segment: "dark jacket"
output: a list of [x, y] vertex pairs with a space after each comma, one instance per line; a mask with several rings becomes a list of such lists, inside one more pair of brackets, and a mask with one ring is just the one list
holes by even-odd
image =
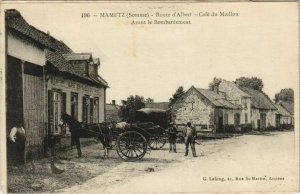
[[178, 132], [176, 127], [170, 127], [168, 133], [169, 131], [169, 139], [172, 140], [176, 139], [177, 138], [177, 134]]

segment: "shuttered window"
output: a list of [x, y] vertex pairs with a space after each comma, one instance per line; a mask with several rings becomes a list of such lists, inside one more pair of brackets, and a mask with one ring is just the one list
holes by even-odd
[[71, 96], [71, 116], [77, 120], [78, 120], [78, 95], [77, 93], [73, 93], [72, 91]]
[[88, 114], [89, 96], [85, 95], [84, 97], [83, 95], [82, 106], [82, 112], [83, 110], [82, 114], [83, 118], [82, 117], [82, 122], [86, 123], [87, 125], [88, 121]]
[[96, 97], [94, 99], [94, 123], [99, 123], [99, 99], [100, 98]]
[[90, 122], [88, 123], [93, 123], [93, 118], [94, 104], [93, 98], [88, 99], [90, 100], [89, 108], [90, 114], [89, 113], [90, 120], [89, 118]]

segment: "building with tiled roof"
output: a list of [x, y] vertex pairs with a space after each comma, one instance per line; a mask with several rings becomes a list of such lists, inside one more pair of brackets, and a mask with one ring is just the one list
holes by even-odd
[[249, 88], [244, 87], [240, 87], [240, 89], [247, 93], [251, 96], [251, 106], [254, 108], [264, 110], [276, 110], [276, 108], [275, 106], [268, 96], [261, 91], [256, 90]]
[[[90, 123], [97, 123], [105, 121], [105, 104], [106, 88], [108, 88], [108, 84], [99, 74], [100, 62], [100, 58], [94, 58], [91, 53], [75, 52], [63, 42], [29, 24], [16, 9], [5, 10], [5, 20], [7, 47], [6, 65], [7, 101], [6, 106], [7, 110], [7, 130], [16, 125], [16, 120], [22, 122], [26, 131], [27, 137], [27, 142], [30, 147], [35, 147], [34, 150], [38, 150], [42, 153], [47, 141], [48, 137], [59, 137], [67, 134], [66, 129], [59, 126], [61, 112], [66, 112], [81, 122]], [[32, 149], [28, 147], [27, 150]]]
[[145, 103], [145, 108], [153, 108], [167, 110], [169, 109], [169, 102], [153, 102], [151, 103]]
[[292, 115], [294, 115], [294, 103], [293, 102], [281, 101], [278, 103], [280, 104]]
[[268, 127], [276, 127], [276, 114], [278, 114], [277, 108], [275, 106], [268, 96], [264, 92], [244, 87], [240, 87], [233, 82], [227, 81], [222, 79], [218, 88], [219, 90], [225, 93], [229, 101], [233, 102], [234, 104], [242, 106], [241, 123], [251, 123], [253, 129], [265, 129]]
[[288, 111], [287, 110], [287, 109], [282, 106], [281, 103], [276, 103], [275, 106], [276, 107], [278, 111], [277, 118], [277, 127], [286, 128], [291, 127], [293, 124], [293, 115]]
[[229, 125], [234, 126], [234, 125], [239, 126], [240, 122], [241, 107], [229, 101], [223, 93], [218, 91], [212, 91], [207, 89], [195, 88], [193, 85], [180, 99], [176, 101], [171, 110], [172, 114], [172, 121], [179, 126], [182, 130], [187, 122], [191, 122], [198, 132], [229, 132], [225, 130]]
[[283, 101], [279, 101], [279, 102], [275, 104], [278, 110], [280, 118], [280, 123], [282, 126], [282, 124], [286, 125], [294, 126], [294, 103], [292, 102]]

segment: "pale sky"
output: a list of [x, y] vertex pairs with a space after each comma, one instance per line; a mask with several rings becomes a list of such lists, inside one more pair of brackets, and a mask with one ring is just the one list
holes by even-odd
[[[273, 99], [275, 94], [284, 88], [291, 88], [298, 89], [299, 78], [298, 61], [298, 10], [297, 3], [213, 3], [169, 4], [165, 3], [155, 4], [144, 3], [140, 4], [126, 4], [122, 3], [116, 4], [94, 3], [76, 4], [70, 3], [57, 5], [53, 3], [47, 4], [8, 5], [7, 8], [17, 8], [28, 23], [45, 32], [50, 31], [51, 35], [64, 42], [75, 52], [92, 52], [93, 56], [101, 59], [100, 75], [108, 82], [110, 87], [107, 91], [107, 103], [114, 99], [118, 102], [132, 94], [136, 94], [152, 98], [157, 102], [168, 101], [178, 86], [182, 85], [186, 90], [193, 85], [196, 87], [207, 88], [209, 83], [215, 76], [231, 81], [241, 76], [256, 76], [263, 79], [265, 92]], [[81, 19], [81, 12], [97, 13], [102, 12], [131, 12], [140, 13], [149, 12], [154, 13], [158, 11], [163, 12], [183, 11], [197, 13], [206, 11], [211, 12], [230, 11], [239, 13], [239, 17], [194, 17], [189, 19], [176, 18], [182, 20], [191, 20], [192, 25], [142, 25], [134, 26], [130, 24], [131, 19], [106, 18], [99, 18]]]

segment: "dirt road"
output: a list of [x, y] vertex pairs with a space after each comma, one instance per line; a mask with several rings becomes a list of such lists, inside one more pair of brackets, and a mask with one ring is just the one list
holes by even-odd
[[153, 151], [142, 160], [134, 163], [121, 163], [108, 171], [82, 184], [58, 190], [60, 192], [111, 192], [115, 193], [120, 192], [203, 192], [230, 191], [293, 191], [297, 190], [296, 186], [299, 181], [299, 163], [296, 162], [294, 146], [294, 132], [273, 132], [262, 135], [244, 135], [226, 139], [205, 141], [200, 145], [196, 145], [198, 157], [194, 158], [190, 156], [184, 158], [184, 147], [182, 144], [178, 145], [178, 153], [169, 153], [168, 150]]

